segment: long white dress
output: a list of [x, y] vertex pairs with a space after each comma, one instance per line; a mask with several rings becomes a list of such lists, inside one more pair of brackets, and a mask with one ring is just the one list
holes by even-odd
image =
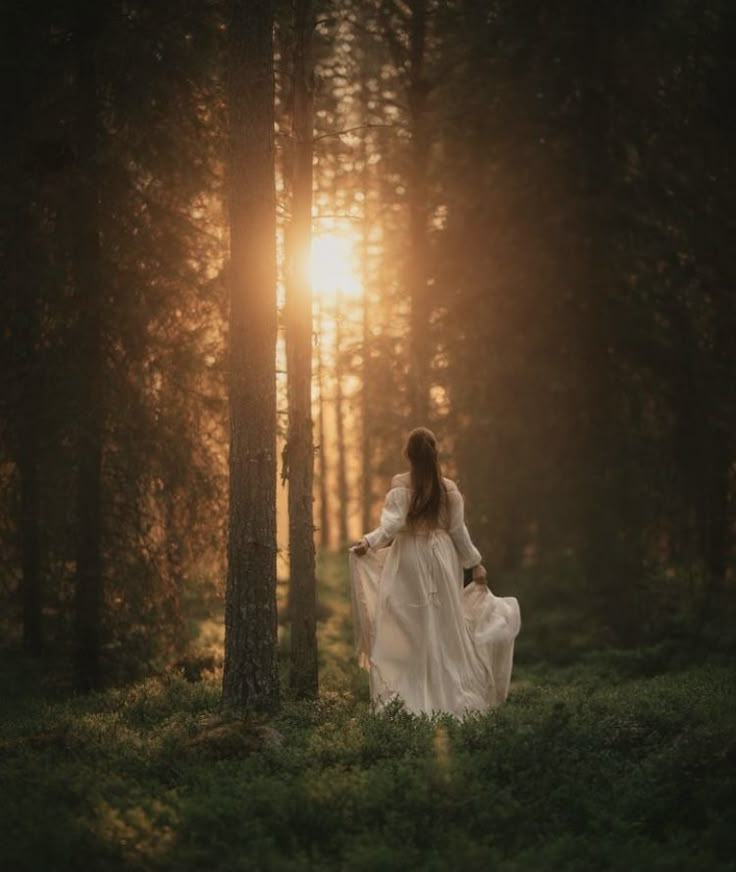
[[481, 563], [481, 555], [471, 541], [464, 519], [463, 499], [455, 484], [445, 478], [448, 505], [444, 524], [433, 530], [408, 530], [406, 520], [411, 494], [408, 474], [394, 477], [384, 503], [379, 527], [365, 536], [371, 548], [363, 557], [350, 553], [351, 579], [355, 642], [360, 665], [369, 672], [371, 698], [379, 710], [392, 698], [399, 697], [409, 711], [416, 713], [448, 712], [460, 717], [471, 711], [483, 711], [506, 700], [512, 669], [514, 642], [520, 628], [520, 609], [515, 597], [497, 597], [484, 585], [472, 583], [463, 589], [463, 570]]

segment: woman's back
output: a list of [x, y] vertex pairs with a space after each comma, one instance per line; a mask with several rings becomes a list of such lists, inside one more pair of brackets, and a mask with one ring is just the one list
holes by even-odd
[[[435, 528], [449, 529], [451, 525], [451, 516], [455, 514], [456, 500], [452, 495], [461, 496], [458, 487], [450, 478], [442, 477], [443, 488], [444, 492], [436, 524], [421, 523], [413, 525], [416, 531]], [[411, 472], [405, 472], [392, 476], [390, 488], [406, 488], [409, 498], [408, 503], [411, 499], [412, 492]]]

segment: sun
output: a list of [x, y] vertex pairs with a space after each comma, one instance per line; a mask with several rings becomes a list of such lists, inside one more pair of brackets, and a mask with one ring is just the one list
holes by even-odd
[[314, 295], [333, 297], [340, 293], [355, 297], [362, 294], [362, 285], [356, 263], [355, 242], [346, 235], [330, 234], [322, 234], [313, 236], [309, 266], [309, 272]]

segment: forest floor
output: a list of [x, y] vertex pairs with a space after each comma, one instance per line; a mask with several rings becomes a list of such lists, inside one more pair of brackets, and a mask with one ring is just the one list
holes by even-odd
[[5, 656], [0, 667], [0, 867], [5, 870], [164, 870], [297, 872], [301, 870], [482, 870], [488, 872], [723, 870], [736, 870], [736, 676], [726, 660], [675, 661], [656, 650], [590, 652], [565, 667], [534, 659], [533, 646], [521, 644], [508, 704], [490, 713], [465, 719], [413, 717], [396, 708], [379, 717], [369, 712], [367, 682], [353, 659], [345, 560], [332, 556], [321, 564], [321, 599], [328, 614], [320, 626], [322, 692], [318, 703], [286, 702], [278, 718], [236, 718], [220, 709], [217, 676], [191, 683], [173, 674], [86, 697], [49, 698], [37, 666]]

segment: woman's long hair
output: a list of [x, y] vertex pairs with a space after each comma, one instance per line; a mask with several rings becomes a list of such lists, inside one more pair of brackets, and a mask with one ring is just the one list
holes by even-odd
[[446, 501], [446, 491], [439, 464], [436, 438], [430, 429], [421, 427], [410, 431], [404, 451], [411, 467], [411, 498], [407, 516], [407, 520], [410, 527], [420, 524], [425, 524], [431, 527], [437, 527]]

